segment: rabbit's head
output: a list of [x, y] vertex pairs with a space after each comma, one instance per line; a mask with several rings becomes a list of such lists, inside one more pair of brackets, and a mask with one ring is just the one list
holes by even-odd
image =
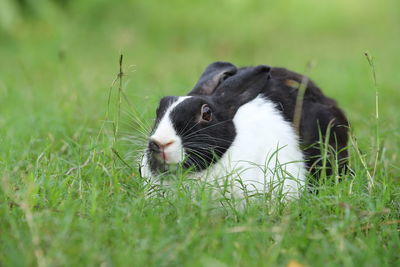
[[236, 135], [235, 125], [232, 121], [239, 107], [257, 97], [269, 80], [270, 67], [265, 65], [238, 69], [233, 64], [222, 62], [215, 62], [207, 67], [192, 91], [186, 96], [168, 96], [161, 99], [156, 112], [156, 120], [150, 137], [146, 154], [150, 169], [153, 174], [157, 174], [167, 171], [171, 165], [179, 165], [185, 169], [191, 169], [195, 171], [200, 171], [206, 169], [224, 155], [231, 145]]

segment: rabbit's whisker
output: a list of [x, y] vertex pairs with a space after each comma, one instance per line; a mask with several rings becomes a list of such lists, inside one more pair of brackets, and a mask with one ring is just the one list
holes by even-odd
[[[215, 124], [211, 125], [208, 126], [193, 132], [186, 136], [184, 137], [189, 138], [191, 136], [192, 136], [197, 133], [198, 133], [207, 129], [209, 129], [213, 127], [217, 126], [223, 123], [225, 123], [231, 120], [225, 120], [220, 122], [219, 122]], [[198, 124], [197, 122], [196, 126]], [[191, 128], [192, 129], [194, 126]]]

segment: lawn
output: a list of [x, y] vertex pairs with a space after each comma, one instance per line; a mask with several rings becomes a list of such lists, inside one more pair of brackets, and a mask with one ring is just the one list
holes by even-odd
[[[61, 1], [23, 1], [1, 0], [0, 12], [0, 266], [9, 266], [338, 266], [400, 266], [400, 108], [400, 2], [396, 0], [268, 1], [225, 0], [221, 1], [121, 1]], [[222, 207], [214, 201], [199, 183], [182, 180], [165, 193], [147, 197], [148, 187], [138, 173], [138, 160], [146, 143], [145, 138], [153, 121], [159, 98], [166, 95], [183, 95], [190, 91], [205, 66], [216, 60], [230, 61], [239, 66], [261, 64], [285, 67], [310, 76], [327, 95], [336, 99], [351, 122], [350, 163], [355, 175], [337, 183], [334, 177], [320, 186], [318, 194], [304, 193], [299, 200], [283, 203], [267, 198], [251, 202], [244, 208], [238, 208], [227, 200]], [[366, 51], [374, 63], [372, 68], [365, 55]], [[121, 54], [123, 75], [118, 75]]]

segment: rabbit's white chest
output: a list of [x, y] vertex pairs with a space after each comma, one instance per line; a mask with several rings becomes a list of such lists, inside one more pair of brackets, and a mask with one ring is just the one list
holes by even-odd
[[241, 182], [234, 182], [239, 191], [244, 185], [248, 191], [269, 192], [273, 188], [281, 186], [282, 192], [292, 194], [298, 192], [300, 188], [304, 186], [306, 170], [302, 153], [299, 148], [298, 137], [289, 122], [285, 121], [283, 117], [271, 101], [267, 100], [260, 96], [239, 108], [233, 120], [237, 134], [231, 146], [220, 160], [206, 174], [208, 178], [217, 179], [241, 180]]

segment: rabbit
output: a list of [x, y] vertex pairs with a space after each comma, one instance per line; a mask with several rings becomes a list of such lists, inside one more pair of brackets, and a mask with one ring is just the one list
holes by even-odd
[[[335, 101], [325, 96], [317, 86], [306, 77], [283, 68], [277, 68], [264, 65], [238, 68], [229, 62], [214, 62], [207, 67], [194, 87], [186, 96], [167, 96], [162, 98], [156, 111], [156, 119], [140, 168], [141, 175], [158, 181], [164, 174], [179, 168], [188, 171], [190, 177], [216, 182], [220, 185], [231, 183], [234, 193], [264, 193], [268, 192], [297, 196], [310, 182], [306, 180], [309, 173], [313, 176], [320, 177], [320, 170], [323, 165], [328, 175], [332, 172], [332, 167], [329, 163], [323, 163], [321, 156], [323, 152], [319, 141], [329, 134], [328, 143], [337, 157], [340, 172], [346, 169], [348, 155], [346, 150], [348, 122], [343, 112], [337, 106]], [[296, 101], [300, 85], [304, 80], [308, 81], [304, 93], [300, 124], [297, 130], [294, 121]]]

